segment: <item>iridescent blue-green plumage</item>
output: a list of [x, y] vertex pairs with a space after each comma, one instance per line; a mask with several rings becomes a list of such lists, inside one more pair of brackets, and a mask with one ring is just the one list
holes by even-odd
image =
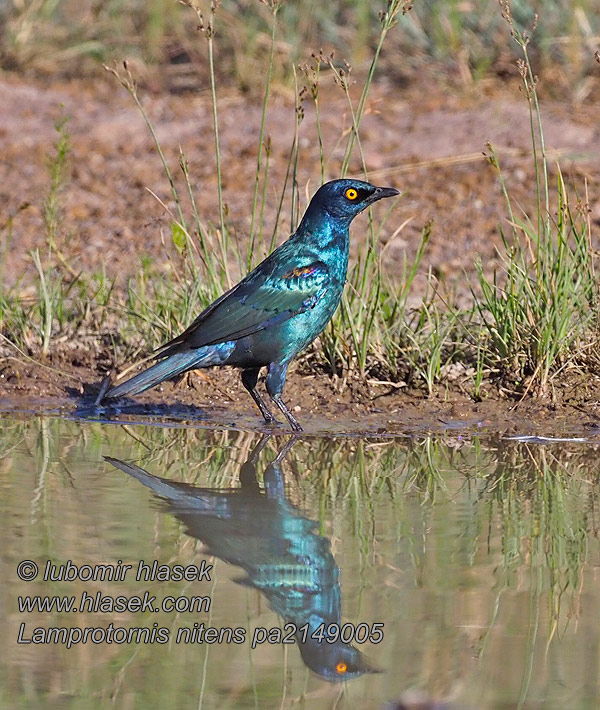
[[260, 368], [267, 367], [266, 387], [269, 395], [296, 431], [302, 429], [281, 398], [288, 367], [291, 360], [320, 334], [338, 307], [346, 277], [349, 245], [349, 226], [354, 217], [377, 200], [399, 194], [394, 188], [380, 188], [359, 180], [341, 179], [324, 184], [314, 196], [296, 232], [241, 281], [202, 312], [182, 334], [165, 345], [158, 356], [160, 362], [131, 379], [108, 390], [104, 397], [111, 398], [137, 394], [188, 370], [219, 365], [242, 368], [242, 381], [268, 423], [274, 419], [256, 388]]
[[263, 471], [261, 488], [257, 480], [256, 469], [269, 438], [264, 436], [250, 454], [240, 471], [240, 487], [225, 489], [202, 488], [156, 476], [134, 464], [106, 456], [106, 460], [150, 489], [164, 502], [164, 510], [173, 514], [185, 524], [187, 534], [201, 541], [207, 553], [242, 568], [246, 574], [236, 582], [260, 590], [272, 609], [296, 629], [295, 638], [304, 662], [312, 670], [330, 681], [343, 681], [376, 671], [357, 648], [339, 638], [326, 635], [342, 627], [342, 598], [338, 567], [332, 554], [330, 540], [319, 533], [319, 524], [304, 516], [285, 496], [285, 479], [281, 464], [296, 439], [291, 439]]

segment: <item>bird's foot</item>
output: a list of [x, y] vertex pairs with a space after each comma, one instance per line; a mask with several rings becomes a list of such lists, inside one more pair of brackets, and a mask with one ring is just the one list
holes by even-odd
[[283, 401], [280, 396], [271, 397], [275, 403], [280, 410], [285, 416], [293, 431], [298, 433], [303, 432], [303, 428], [290, 411], [286, 405]]
[[278, 424], [278, 423], [274, 416], [267, 410], [266, 410], [262, 412], [262, 413], [264, 421], [268, 424]]
[[288, 421], [291, 427], [294, 432], [300, 433], [304, 431], [303, 428], [297, 420], [291, 415], [292, 414], [288, 412], [289, 416], [287, 416]]

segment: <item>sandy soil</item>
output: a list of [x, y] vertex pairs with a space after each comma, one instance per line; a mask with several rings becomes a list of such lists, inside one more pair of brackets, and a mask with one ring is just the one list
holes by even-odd
[[[147, 128], [129, 96], [109, 74], [92, 82], [55, 83], [46, 87], [5, 73], [0, 79], [4, 110], [0, 114], [0, 222], [4, 222], [24, 201], [32, 205], [15, 216], [13, 240], [5, 256], [4, 277], [8, 286], [20, 278], [25, 289], [33, 269], [28, 250], [45, 245], [41, 209], [48, 186], [46, 160], [55, 139], [54, 123], [61, 114], [61, 105], [69, 119], [72, 148], [70, 185], [63, 195], [65, 209], [62, 245], [77, 269], [95, 270], [104, 262], [109, 275], [125, 277], [137, 271], [142, 256], [152, 254], [160, 265], [167, 262], [161, 231], [168, 233], [169, 215], [146, 188], [150, 188], [172, 209], [171, 194]], [[381, 82], [373, 88], [362, 130], [362, 140], [371, 181], [396, 186], [404, 192], [381, 238], [384, 243], [406, 220], [411, 220], [385, 249], [387, 265], [393, 272], [417, 246], [423, 224], [434, 219], [432, 241], [425, 260], [442, 276], [450, 277], [473, 271], [473, 257], [492, 258], [499, 239], [497, 226], [507, 215], [495, 173], [481, 155], [488, 140], [497, 148], [509, 186], [523, 208], [532, 207], [534, 200], [527, 105], [514, 88], [481, 85], [476, 92], [457, 96], [433, 87], [399, 89]], [[144, 95], [145, 105], [175, 175], [180, 144], [187, 155], [202, 216], [212, 222], [218, 221], [210, 97], [207, 92], [185, 95]], [[241, 240], [249, 230], [261, 106], [248, 104], [244, 95], [222, 95], [220, 105], [225, 200], [230, 220]], [[551, 154], [561, 154], [561, 168], [566, 175], [588, 177], [593, 218], [600, 224], [600, 197], [596, 188], [600, 171], [600, 128], [592, 107], [573, 107], [554, 101], [543, 102], [546, 142]], [[320, 96], [328, 177], [338, 177], [342, 150], [337, 142], [350, 123], [341, 89], [326, 85]], [[293, 133], [294, 113], [289, 97], [275, 95], [267, 126], [272, 142], [271, 186], [282, 182]], [[299, 182], [309, 196], [318, 185], [319, 173], [314, 114], [308, 101], [302, 126]], [[278, 195], [269, 195], [266, 225], [272, 224]], [[352, 228], [355, 249], [361, 240], [361, 221]], [[355, 174], [361, 174], [358, 159], [353, 166]], [[283, 225], [279, 238], [288, 236]]]
[[[76, 271], [104, 268], [120, 285], [139, 268], [141, 257], [150, 255], [160, 268], [169, 268], [164, 236], [169, 233], [169, 216], [147, 188], [172, 208], [169, 188], [145, 124], [126, 92], [109, 75], [85, 81], [43, 83], [4, 73], [0, 78], [3, 110], [0, 115], [0, 226], [14, 216], [10, 243], [3, 228], [0, 246], [3, 284], [31, 297], [34, 270], [29, 250], [45, 247], [42, 208], [49, 183], [46, 162], [56, 136], [53, 125], [63, 110], [68, 117], [72, 148], [69, 184], [63, 194], [64, 216], [59, 245]], [[371, 181], [397, 187], [404, 192], [381, 234], [386, 266], [392, 274], [400, 270], [405, 255], [414, 255], [424, 223], [434, 220], [432, 239], [424, 261], [449, 288], [458, 283], [457, 300], [469, 298], [464, 273], [473, 275], [476, 256], [491, 268], [499, 238], [498, 225], [507, 215], [495, 173], [481, 154], [488, 140], [497, 148], [511, 192], [526, 210], [534, 201], [527, 106], [514, 87], [484, 82], [459, 96], [434, 85], [399, 87], [383, 80], [373, 88], [361, 136]], [[451, 420], [481, 427], [481, 422], [494, 421], [503, 429], [567, 430], [596, 425], [595, 404], [600, 398], [600, 381], [571, 382], [553, 402], [524, 402], [514, 411], [515, 401], [501, 399], [490, 390], [487, 401], [474, 403], [459, 381], [430, 401], [421, 393], [400, 391], [385, 384], [350, 382], [344, 388], [324, 374], [310, 374], [302, 363], [293, 371], [286, 393], [289, 401], [300, 406], [300, 419], [314, 412], [340, 423], [340, 429], [399, 429]], [[110, 350], [96, 336], [82, 337], [78, 343], [57, 342], [46, 364], [37, 364], [0, 344], [0, 409], [76, 408], [76, 399], [89, 383], [96, 383], [111, 364]], [[187, 155], [199, 205], [206, 220], [218, 219], [210, 96], [205, 91], [191, 94], [145, 94], [143, 101], [175, 173], [180, 144]], [[241, 240], [245, 238], [249, 225], [261, 108], [243, 96], [223, 90], [219, 102], [225, 197], [230, 222]], [[560, 155], [561, 170], [581, 187], [587, 179], [592, 221], [600, 225], [600, 127], [592, 106], [573, 106], [549, 99], [542, 102], [547, 146], [553, 155]], [[204, 404], [225, 422], [240, 408], [253, 427], [258, 421], [235, 373], [209, 373], [207, 382], [193, 375], [197, 390], [169, 385], [139, 399], [155, 408], [159, 404], [182, 405]], [[271, 185], [281, 184], [293, 134], [294, 112], [290, 97], [275, 91], [266, 129], [272, 140]], [[342, 154], [338, 139], [349, 124], [345, 99], [337, 86], [325, 87], [320, 94], [328, 177], [337, 177]], [[309, 103], [301, 129], [300, 185], [306, 186], [306, 200], [318, 185], [319, 172], [314, 113]], [[363, 237], [364, 223], [357, 219], [352, 232], [354, 254]], [[269, 192], [266, 227], [273, 223], [277, 194]], [[353, 163], [353, 172], [360, 175], [359, 162]], [[288, 236], [284, 225], [279, 240]]]

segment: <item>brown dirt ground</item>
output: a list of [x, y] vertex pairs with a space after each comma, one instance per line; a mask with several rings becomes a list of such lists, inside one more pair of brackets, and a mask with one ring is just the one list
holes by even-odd
[[[391, 437], [430, 432], [453, 431], [459, 436], [493, 433], [563, 437], [584, 437], [596, 441], [600, 436], [600, 399], [588, 398], [582, 405], [575, 399], [560, 404], [529, 398], [519, 402], [493, 397], [478, 402], [453, 388], [430, 398], [418, 391], [395, 391], [390, 387], [355, 382], [340, 389], [340, 383], [325, 376], [304, 375], [297, 369], [290, 374], [286, 388], [286, 399], [302, 424], [306, 435], [360, 435], [372, 437]], [[171, 423], [176, 425], [215, 428], [222, 426], [276, 433], [286, 431], [285, 423], [270, 428], [265, 424], [239, 381], [239, 376], [231, 370], [209, 371], [205, 374], [192, 373], [178, 383], [167, 383], [137, 397], [102, 409], [93, 406], [98, 387], [89, 384], [93, 379], [88, 368], [69, 368], [68, 377], [60, 376], [39, 366], [13, 363], [10, 376], [1, 375], [10, 381], [0, 396], [0, 412], [14, 416], [46, 415], [127, 423]]]
[[[34, 270], [29, 250], [45, 247], [42, 206], [49, 185], [46, 161], [56, 137], [53, 125], [63, 110], [68, 115], [72, 149], [69, 184], [62, 196], [64, 215], [60, 245], [75, 270], [94, 271], [104, 265], [109, 276], [118, 276], [120, 286], [138, 269], [142, 255], [150, 255], [161, 269], [169, 266], [163, 235], [168, 234], [170, 218], [147, 188], [172, 208], [171, 196], [149, 134], [129, 95], [108, 75], [86, 81], [36, 80], [0, 73], [0, 226], [14, 215], [11, 243], [0, 243], [5, 288], [17, 286], [22, 297], [31, 296]], [[534, 204], [534, 181], [529, 149], [528, 107], [514, 87], [487, 81], [456, 94], [431, 82], [400, 87], [384, 79], [373, 87], [362, 129], [362, 141], [371, 181], [398, 187], [403, 193], [381, 235], [387, 269], [394, 275], [415, 252], [424, 223], [434, 220], [433, 235], [424, 261], [459, 301], [468, 299], [465, 274], [472, 276], [477, 255], [491, 268], [499, 240], [498, 224], [507, 215], [495, 172], [481, 156], [488, 140], [497, 148], [511, 192], [525, 209]], [[299, 418], [320, 430], [331, 420], [335, 429], [371, 431], [437, 427], [462, 422], [506, 430], [569, 431], [595, 425], [600, 380], [571, 381], [553, 401], [524, 401], [519, 406], [490, 389], [486, 401], [475, 403], [458, 381], [429, 400], [422, 393], [397, 390], [383, 384], [333, 381], [325, 375], [310, 375], [303, 364], [292, 371], [286, 393], [289, 402], [300, 407]], [[46, 364], [37, 363], [0, 345], [0, 410], [27, 411], [77, 408], [77, 394], [99, 379], [110, 363], [110, 354], [96, 339], [83, 337], [79, 343], [57, 343]], [[143, 100], [170, 164], [176, 169], [180, 144], [188, 157], [195, 191], [203, 216], [216, 222], [217, 206], [210, 95], [205, 91], [182, 95], [145, 93]], [[219, 104], [225, 197], [230, 223], [241, 239], [248, 233], [261, 106], [232, 91], [221, 91]], [[594, 107], [547, 99], [542, 103], [547, 148], [560, 157], [562, 172], [583, 190], [586, 179], [593, 225], [600, 225], [600, 127]], [[194, 374], [196, 389], [169, 384], [138, 399], [160, 413], [185, 418], [185, 405], [206, 404], [210, 421], [246, 421], [252, 426], [258, 421], [235, 373], [213, 372], [205, 383]], [[283, 90], [274, 93], [267, 128], [272, 141], [271, 186], [282, 183], [295, 120], [292, 100]], [[328, 178], [337, 177], [343, 151], [337, 140], [349, 124], [345, 99], [337, 86], [320, 91]], [[308, 103], [301, 128], [299, 182], [308, 197], [318, 185], [319, 171], [314, 112]], [[277, 195], [269, 193], [266, 226], [273, 223]], [[352, 231], [354, 255], [363, 235], [359, 219]], [[361, 167], [356, 161], [351, 168], [359, 176]], [[280, 231], [280, 241], [287, 234], [285, 225]], [[18, 212], [24, 201], [31, 206]]]

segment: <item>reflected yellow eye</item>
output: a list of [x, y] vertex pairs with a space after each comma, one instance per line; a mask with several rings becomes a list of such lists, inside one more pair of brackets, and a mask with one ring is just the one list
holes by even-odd
[[[342, 674], [346, 673], [347, 669], [347, 665], [343, 662], [339, 662], [336, 666], [336, 671], [338, 674]], [[346, 194], [348, 195], [348, 191], [349, 192], [353, 191], [356, 196], [356, 191], [352, 190], [348, 190]]]
[[346, 192], [345, 194], [346, 198], [353, 201], [354, 200], [358, 197], [358, 195], [357, 191], [353, 188], [349, 188]]

